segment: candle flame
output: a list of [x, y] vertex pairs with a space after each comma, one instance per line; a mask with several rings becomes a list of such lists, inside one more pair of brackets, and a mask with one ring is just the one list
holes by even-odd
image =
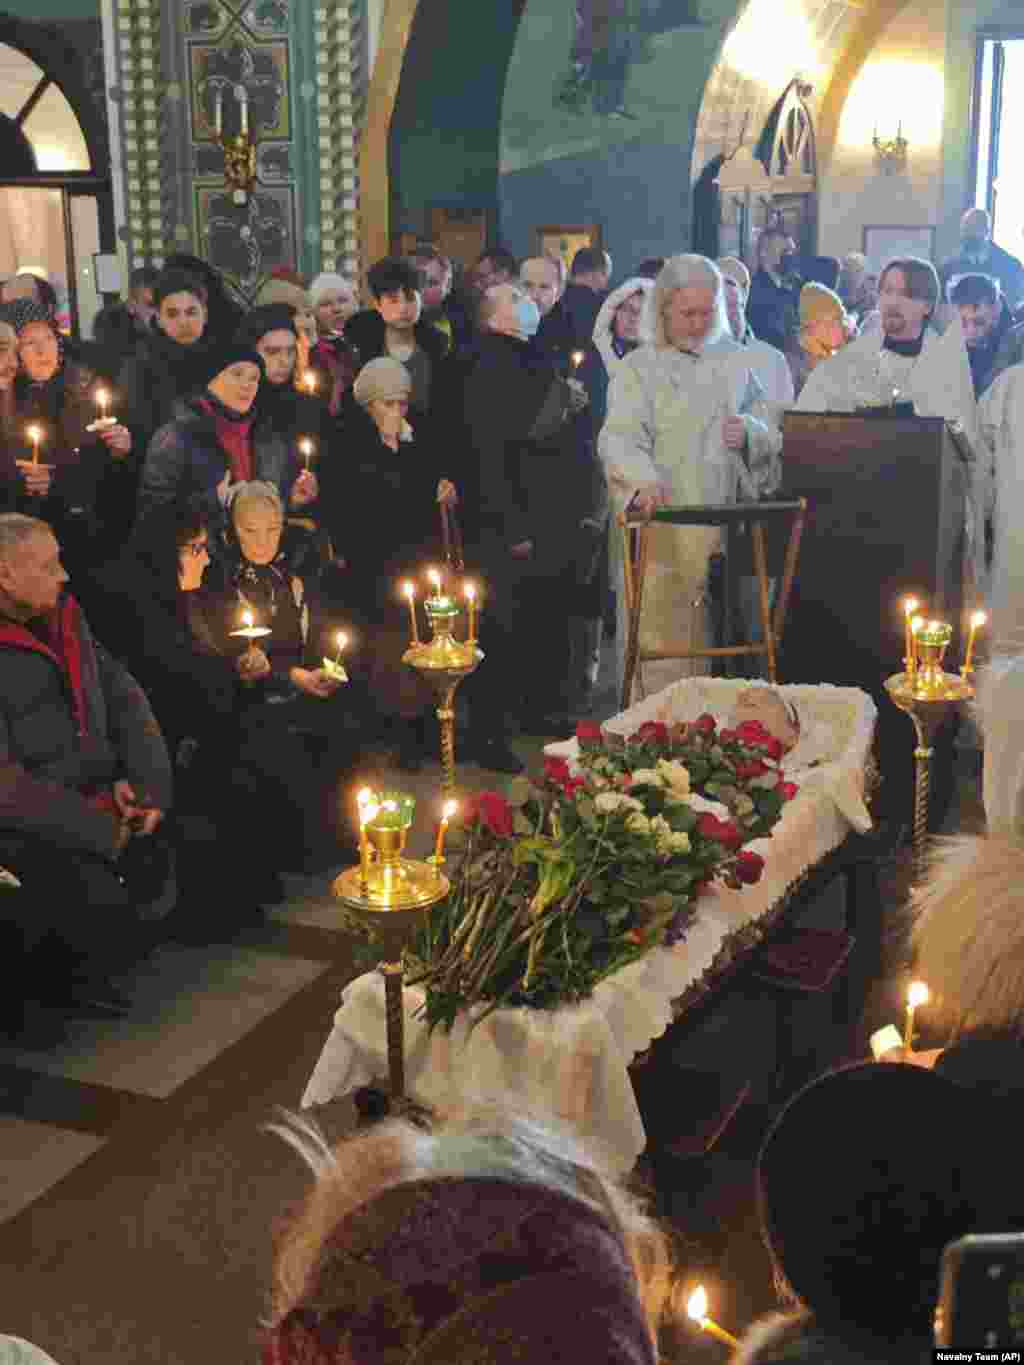
[[909, 597], [905, 600], [904, 609], [906, 617], [912, 617], [917, 611], [920, 604], [917, 598]]
[[923, 618], [919, 616], [915, 616], [911, 622], [911, 627], [912, 633], [917, 634], [923, 629], [925, 624]]
[[454, 800], [450, 800], [444, 803], [442, 810], [442, 817], [445, 821], [449, 821], [457, 813], [458, 807], [458, 803]]
[[36, 442], [41, 441], [43, 432], [41, 428], [35, 425], [27, 427], [27, 435], [31, 441]]
[[985, 612], [981, 611], [977, 611], [972, 615], [971, 622], [972, 627], [977, 628], [986, 624], [987, 620], [987, 616]]
[[439, 592], [441, 588], [441, 577], [439, 572], [432, 568], [427, 570], [426, 575], [433, 587]]
[[464, 593], [466, 598], [471, 602], [475, 601], [476, 593], [475, 585], [471, 583], [467, 583], [464, 587]]
[[243, 626], [246, 628], [252, 628], [254, 620], [253, 613], [246, 609], [242, 614]]
[[708, 1301], [708, 1296], [703, 1286], [698, 1286], [687, 1301], [686, 1309], [688, 1316], [698, 1322], [702, 1321], [707, 1317]]
[[407, 580], [402, 587], [402, 591], [405, 596], [411, 600], [415, 597], [415, 589], [413, 583]]
[[927, 1004], [930, 999], [930, 991], [927, 985], [919, 980], [910, 984], [907, 994], [907, 1003], [909, 1007], [915, 1009], [920, 1006]]
[[311, 370], [306, 372], [304, 379], [304, 383], [310, 393], [315, 392], [317, 385], [317, 379], [315, 373]]
[[933, 620], [928, 623], [928, 628], [931, 633], [940, 629], [943, 623], [937, 620]]
[[578, 368], [583, 362], [585, 355], [582, 350], [577, 350], [572, 353], [571, 357], [574, 368]]
[[98, 405], [105, 408], [109, 402], [109, 395], [105, 389], [99, 388], [95, 394], [95, 400]]
[[311, 455], [313, 450], [313, 444], [311, 440], [305, 437], [299, 444], [300, 453], [302, 453], [305, 457]]
[[337, 650], [340, 652], [346, 648], [348, 643], [348, 637], [346, 633], [342, 631], [337, 632], [336, 640]]
[[370, 788], [363, 788], [357, 794], [357, 803], [361, 809], [369, 804], [373, 801], [373, 794]]
[[380, 809], [379, 805], [371, 801], [360, 808], [360, 817], [361, 825], [364, 826], [370, 823], [376, 818], [379, 813]]

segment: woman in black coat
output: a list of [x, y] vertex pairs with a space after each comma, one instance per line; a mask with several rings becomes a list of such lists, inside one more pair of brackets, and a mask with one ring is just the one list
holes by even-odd
[[441, 474], [431, 446], [420, 442], [406, 418], [412, 381], [403, 364], [384, 356], [366, 364], [356, 381], [352, 397], [344, 401], [334, 451], [326, 458], [321, 471], [321, 515], [338, 561], [345, 565], [338, 580], [340, 595], [362, 626], [356, 667], [366, 683], [380, 720], [397, 726], [400, 747], [399, 764], [408, 771], [421, 767], [426, 750], [432, 694], [416, 673], [400, 661], [411, 640], [407, 604], [400, 591], [403, 580], [417, 580], [422, 591], [424, 568], [441, 563], [439, 499], [454, 500], [455, 488]]
[[[84, 581], [80, 597], [93, 631], [110, 652], [124, 664], [143, 687], [175, 761], [175, 804], [173, 822], [178, 839], [180, 899], [177, 926], [215, 933], [249, 918], [253, 904], [280, 899], [279, 866], [272, 795], [243, 761], [238, 720], [243, 684], [237, 661], [218, 653], [206, 636], [202, 614], [197, 611], [197, 591], [209, 561], [208, 531], [200, 504], [176, 503], [158, 509], [139, 524], [123, 554]], [[209, 867], [214, 856], [230, 869], [230, 896], [210, 897]]]
[[[344, 663], [344, 650], [339, 648], [339, 634], [351, 635], [349, 620], [326, 620], [321, 612], [317, 584], [319, 565], [306, 537], [286, 534], [283, 504], [273, 484], [250, 481], [234, 490], [225, 545], [207, 574], [198, 600], [203, 638], [223, 657], [233, 661], [244, 681], [238, 708], [241, 759], [279, 798], [276, 835], [286, 870], [337, 863], [338, 787], [357, 749], [360, 712], [357, 689], [343, 685], [324, 661]], [[233, 634], [249, 621], [271, 633], [253, 641]]]

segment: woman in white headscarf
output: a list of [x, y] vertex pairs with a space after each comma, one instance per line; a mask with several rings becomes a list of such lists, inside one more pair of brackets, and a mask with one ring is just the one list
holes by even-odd
[[[731, 504], [740, 496], [752, 499], [777, 487], [781, 477], [777, 438], [757, 413], [764, 394], [751, 373], [744, 351], [730, 335], [721, 274], [712, 260], [696, 255], [680, 255], [667, 260], [647, 300], [646, 342], [621, 362], [613, 374], [599, 452], [605, 464], [614, 515], [649, 516], [659, 505]], [[722, 543], [718, 527], [652, 528], [640, 634], [641, 651], [678, 651], [682, 648], [705, 649], [712, 641], [705, 601], [709, 562]], [[674, 658], [645, 664], [641, 682], [645, 690], [658, 690], [678, 678], [705, 670], [705, 662]], [[619, 598], [619, 669], [623, 669], [627, 635], [624, 587], [620, 556], [616, 587]]]

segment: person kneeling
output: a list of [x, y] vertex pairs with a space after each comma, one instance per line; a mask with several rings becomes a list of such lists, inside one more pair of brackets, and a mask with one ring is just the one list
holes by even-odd
[[[144, 951], [148, 936], [141, 919], [165, 913], [174, 897], [169, 855], [161, 860], [153, 838], [172, 800], [171, 764], [162, 736], [146, 698], [133, 677], [95, 642], [74, 598], [63, 590], [68, 580], [55, 536], [44, 522], [14, 512], [0, 517], [0, 864], [21, 882], [21, 892], [5, 900], [13, 909], [29, 971], [21, 970], [8, 958], [21, 1000], [38, 987], [31, 974], [54, 938], [73, 984], [65, 1003], [119, 1003], [103, 974], [123, 968]], [[51, 964], [40, 976], [63, 991], [67, 987]]]
[[[338, 860], [337, 843], [325, 827], [319, 789], [333, 786], [348, 763], [357, 742], [351, 732], [350, 699], [333, 701], [342, 681], [323, 661], [336, 656], [336, 636], [327, 632], [321, 622], [315, 582], [296, 571], [284, 525], [284, 506], [273, 484], [252, 482], [236, 486], [229, 509], [229, 526], [224, 551], [204, 577], [194, 621], [214, 650], [234, 659], [244, 685], [239, 710], [241, 736], [237, 762], [264, 783], [267, 808], [273, 803], [276, 813], [275, 840], [282, 870], [312, 869], [324, 853], [329, 863]], [[249, 639], [235, 634], [249, 620], [270, 632], [265, 637]], [[319, 765], [311, 771], [311, 748], [316, 751]], [[327, 804], [335, 818], [338, 802], [328, 797]]]

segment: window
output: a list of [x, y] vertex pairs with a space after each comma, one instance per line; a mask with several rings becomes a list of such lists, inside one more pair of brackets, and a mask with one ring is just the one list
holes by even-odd
[[87, 171], [91, 169], [88, 149], [83, 132], [71, 106], [59, 87], [24, 53], [6, 44], [0, 44], [0, 114], [5, 115], [19, 129], [31, 149], [37, 170], [41, 172]]

